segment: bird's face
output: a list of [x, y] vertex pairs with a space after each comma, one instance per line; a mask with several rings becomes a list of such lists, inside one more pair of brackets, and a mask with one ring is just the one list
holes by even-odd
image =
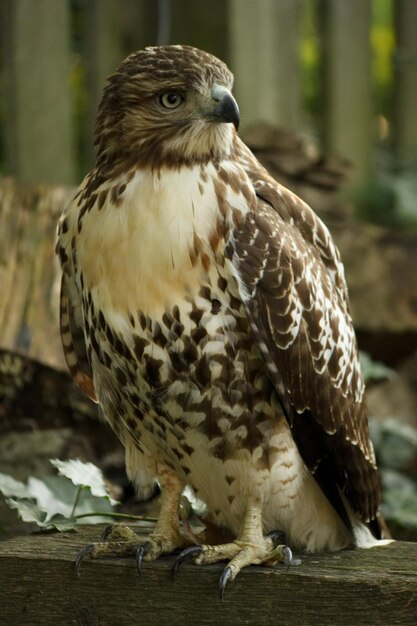
[[100, 164], [100, 157], [108, 162], [112, 154], [121, 155], [130, 162], [153, 167], [172, 167], [205, 162], [214, 159], [219, 159], [230, 153], [234, 134], [239, 124], [239, 108], [231, 92], [233, 76], [223, 63], [207, 53], [185, 46], [166, 46], [158, 48], [150, 48], [130, 56], [110, 79], [99, 109], [96, 144]]

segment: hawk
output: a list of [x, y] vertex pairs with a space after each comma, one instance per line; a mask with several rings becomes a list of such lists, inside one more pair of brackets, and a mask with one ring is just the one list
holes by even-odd
[[[61, 332], [66, 361], [76, 383], [100, 406], [103, 415], [125, 447], [127, 473], [142, 493], [157, 479], [161, 488], [161, 512], [154, 532], [145, 540], [123, 526], [115, 526], [106, 541], [86, 546], [77, 563], [87, 554], [93, 557], [136, 553], [138, 564], [183, 547], [176, 564], [189, 557], [199, 564], [228, 560], [220, 582], [221, 591], [244, 565], [292, 560], [290, 547], [309, 552], [375, 545], [386, 532], [379, 510], [379, 486], [374, 453], [369, 436], [364, 391], [342, 262], [327, 228], [304, 201], [275, 181], [238, 137], [239, 108], [231, 92], [234, 77], [224, 63], [207, 53], [185, 45], [150, 47], [130, 55], [108, 81], [99, 107], [95, 135], [96, 163], [65, 210], [59, 224], [57, 248], [62, 267]], [[206, 505], [211, 525], [229, 532], [228, 543], [192, 545], [180, 528], [179, 499], [187, 484]]]

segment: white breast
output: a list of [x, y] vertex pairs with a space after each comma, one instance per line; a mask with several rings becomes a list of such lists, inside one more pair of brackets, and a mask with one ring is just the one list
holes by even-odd
[[[227, 219], [220, 214], [213, 182], [216, 172], [213, 166], [207, 166], [203, 180], [199, 167], [156, 173], [138, 171], [127, 186], [118, 206], [112, 203], [110, 192], [101, 210], [95, 206], [84, 215], [82, 228], [77, 238], [77, 253], [79, 266], [83, 274], [85, 284], [91, 292], [95, 305], [109, 314], [113, 312], [115, 321], [139, 310], [156, 319], [160, 318], [165, 310], [170, 308], [187, 294], [197, 294], [203, 270], [198, 264], [193, 267], [191, 251], [196, 237], [201, 241], [208, 255], [214, 256], [209, 244], [210, 236], [220, 219]], [[232, 205], [242, 211], [247, 210], [243, 196], [228, 189], [228, 199]]]

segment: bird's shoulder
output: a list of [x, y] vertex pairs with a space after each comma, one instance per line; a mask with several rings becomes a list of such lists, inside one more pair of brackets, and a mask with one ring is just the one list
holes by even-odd
[[314, 256], [317, 262], [323, 265], [344, 306], [348, 311], [349, 303], [344, 268], [339, 251], [327, 227], [317, 214], [305, 201], [292, 191], [276, 181], [250, 150], [240, 139], [236, 136], [234, 153], [236, 161], [243, 167], [257, 198], [255, 209], [249, 217], [253, 225], [262, 229], [269, 238], [272, 246], [274, 241], [279, 245], [286, 241], [292, 241], [296, 248]]

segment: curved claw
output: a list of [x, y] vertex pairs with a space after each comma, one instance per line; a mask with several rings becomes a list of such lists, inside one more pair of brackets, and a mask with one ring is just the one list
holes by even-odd
[[143, 579], [142, 574], [143, 556], [148, 552], [152, 545], [148, 542], [144, 542], [139, 544], [136, 553], [136, 565], [138, 573], [139, 577], [140, 575], [141, 580]]
[[108, 539], [107, 538], [111, 533], [113, 529], [114, 525], [112, 524], [108, 525], [104, 528], [101, 538], [101, 541], [104, 542]]
[[175, 561], [171, 572], [173, 578], [174, 578], [180, 565], [185, 561], [202, 553], [203, 547], [199, 545], [193, 545], [184, 549], [178, 556]]
[[87, 556], [87, 555], [92, 553], [94, 549], [94, 544], [89, 544], [80, 550], [77, 556], [75, 563], [75, 567], [77, 575], [78, 576], [80, 576], [80, 568], [82, 560]]
[[285, 547], [283, 553], [284, 551], [284, 564], [286, 567], [286, 571], [288, 571], [292, 561], [292, 552], [290, 548], [289, 547]]
[[288, 571], [290, 567], [295, 565], [296, 566], [301, 564], [301, 559], [294, 559], [292, 553], [291, 549], [289, 547], [285, 547], [283, 553], [284, 551], [284, 564], [286, 567], [286, 571]]
[[232, 576], [232, 569], [228, 566], [226, 566], [221, 575], [219, 581], [219, 583], [220, 601], [223, 602], [225, 589], [228, 582]]

